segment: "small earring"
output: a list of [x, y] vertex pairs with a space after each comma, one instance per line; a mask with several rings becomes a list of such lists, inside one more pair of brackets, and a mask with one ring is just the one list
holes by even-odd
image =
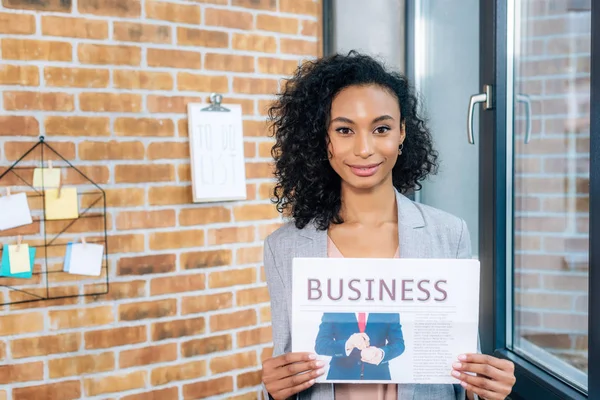
[[402, 142], [399, 148], [398, 154], [401, 155], [402, 153], [403, 148], [403, 144]]

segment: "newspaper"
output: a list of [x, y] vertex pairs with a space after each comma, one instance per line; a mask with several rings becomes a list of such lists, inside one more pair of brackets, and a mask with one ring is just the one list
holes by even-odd
[[480, 261], [469, 259], [410, 259], [294, 258], [293, 263], [292, 313], [292, 352], [315, 352], [325, 363], [325, 373], [315, 382], [448, 384], [460, 382], [451, 375], [452, 365], [460, 354], [477, 352], [478, 334]]

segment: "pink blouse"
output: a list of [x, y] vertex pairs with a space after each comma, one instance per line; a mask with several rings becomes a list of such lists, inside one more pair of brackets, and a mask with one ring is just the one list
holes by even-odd
[[[366, 399], [381, 400], [397, 400], [397, 384], [338, 384], [340, 383], [334, 385], [335, 400], [362, 400]], [[344, 257], [335, 245], [333, 241], [328, 236], [328, 257], [337, 258]], [[399, 258], [399, 248], [394, 257]]]

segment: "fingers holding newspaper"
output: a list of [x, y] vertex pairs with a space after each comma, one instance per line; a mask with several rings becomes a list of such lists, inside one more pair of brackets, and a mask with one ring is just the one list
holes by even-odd
[[315, 383], [315, 379], [324, 373], [324, 363], [316, 359], [316, 355], [309, 353], [298, 352], [296, 353], [289, 353], [268, 359], [263, 362], [263, 382], [267, 391], [274, 400], [285, 399], [310, 387]]

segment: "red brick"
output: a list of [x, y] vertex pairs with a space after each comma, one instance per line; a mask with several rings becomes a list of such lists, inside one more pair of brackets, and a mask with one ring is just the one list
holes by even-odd
[[208, 397], [220, 394], [232, 392], [233, 390], [233, 378], [230, 376], [204, 381], [187, 384], [183, 385], [183, 395], [184, 400]]
[[158, 182], [164, 182], [173, 181], [175, 176], [173, 165], [167, 164], [150, 164], [146, 165], [115, 165], [115, 183], [135, 183]]
[[160, 137], [167, 137], [174, 136], [174, 124], [172, 120], [168, 119], [133, 118], [117, 118], [115, 121], [115, 133], [120, 136], [137, 136]]
[[82, 93], [79, 95], [80, 107], [82, 111], [107, 112], [140, 112], [142, 109], [142, 99], [141, 95], [126, 93]]
[[119, 353], [119, 368], [123, 369], [138, 366], [144, 366], [152, 364], [173, 361], [177, 359], [177, 343], [171, 343], [169, 344], [159, 345], [133, 349], [128, 350], [124, 350]]
[[236, 294], [236, 306], [245, 306], [257, 304], [262, 303], [269, 303], [270, 298], [267, 286], [258, 287], [249, 289], [238, 290]]
[[189, 160], [190, 156], [189, 143], [181, 142], [153, 142], [148, 147], [148, 160], [155, 160], [182, 159]]
[[247, 351], [249, 352], [240, 353], [219, 357], [213, 357], [210, 362], [210, 369], [213, 374], [217, 374], [231, 371], [231, 370], [248, 368], [257, 365], [257, 359], [255, 351]]
[[256, 78], [234, 77], [233, 84], [233, 91], [237, 93], [252, 94], [275, 94], [278, 90], [278, 81], [273, 79]]
[[182, 253], [180, 261], [181, 268], [186, 270], [218, 266], [230, 265], [232, 261], [232, 255], [231, 250], [208, 250], [210, 251], [205, 251], [186, 253]]
[[233, 211], [235, 221], [241, 221], [264, 220], [277, 218], [279, 214], [277, 210], [274, 205], [268, 204], [248, 204], [244, 205], [235, 207]]
[[216, 332], [226, 330], [235, 329], [243, 327], [255, 325], [257, 321], [255, 310], [247, 310], [239, 311], [227, 314], [218, 314], [210, 316], [210, 332]]
[[171, 90], [173, 87], [173, 78], [171, 74], [167, 72], [136, 71], [130, 70], [115, 70], [113, 73], [113, 85], [115, 88], [126, 89], [136, 89], [159, 90]]
[[192, 24], [200, 24], [201, 20], [201, 14], [200, 7], [196, 5], [186, 5], [155, 1], [146, 1], [146, 14], [147, 18], [176, 22]]
[[23, 382], [39, 380], [43, 380], [44, 369], [42, 360], [37, 362], [25, 363], [13, 363], [2, 365], [0, 365], [0, 385], [12, 385], [18, 382]]
[[0, 13], [0, 34], [35, 34], [35, 17], [30, 14], [4, 13]]
[[98, 354], [59, 358], [53, 358], [48, 360], [49, 377], [52, 379], [65, 377], [104, 372], [114, 370], [115, 358], [114, 353], [110, 352]]
[[234, 34], [232, 44], [234, 49], [240, 50], [273, 53], [277, 52], [277, 44], [275, 36], [268, 36], [252, 34]]
[[39, 134], [39, 123], [34, 117], [26, 116], [0, 116], [0, 136], [35, 136]]
[[292, 39], [282, 38], [280, 42], [280, 48], [282, 53], [292, 54], [299, 55], [313, 55], [317, 54], [318, 50], [318, 46], [319, 42], [315, 41], [311, 41]]
[[162, 255], [156, 255], [136, 257], [120, 258], [117, 263], [117, 273], [119, 276], [134, 275], [142, 275], [174, 272], [176, 268], [175, 261], [176, 263], [176, 258], [174, 254], [164, 254]]
[[183, 46], [210, 47], [208, 48], [227, 48], [229, 45], [229, 35], [225, 32], [181, 27], [177, 27], [177, 37], [178, 45]]
[[263, 258], [263, 246], [257, 246], [253, 247], [242, 248], [238, 249], [236, 253], [236, 264], [239, 265], [262, 262]]
[[72, 48], [70, 43], [54, 41], [24, 40], [18, 39], [5, 39], [2, 39], [2, 56], [4, 60], [19, 60], [30, 61], [34, 60], [47, 61], [72, 61]]
[[145, 201], [145, 192], [143, 188], [128, 188], [126, 189], [106, 189], [106, 195], [107, 207], [127, 207], [142, 206]]
[[276, 11], [277, 7], [277, 0], [232, 0], [232, 5], [234, 6], [248, 8], [263, 10]]
[[87, 327], [110, 324], [114, 322], [115, 318], [112, 305], [110, 305], [97, 307], [62, 310], [49, 310], [50, 328], [55, 330]]
[[207, 53], [204, 58], [204, 68], [208, 70], [213, 70], [237, 72], [254, 72], [254, 58], [250, 56], [246, 56], [227, 54], [223, 54]]
[[246, 174], [248, 179], [267, 178], [273, 178], [273, 167], [271, 163], [263, 162], [257, 162], [255, 163], [246, 163]]
[[46, 86], [59, 87], [101, 88], [108, 87], [109, 77], [109, 71], [95, 68], [78, 68], [46, 67], [44, 69], [44, 77]]
[[119, 398], [122, 400], [174, 400], [178, 399], [178, 387], [171, 387], [169, 388], [159, 389], [147, 392], [140, 393], [127, 396]]
[[140, 0], [104, 0], [100, 1], [96, 0], [78, 0], [78, 9], [81, 14], [91, 14], [103, 16], [130, 17], [141, 17], [141, 7]]
[[0, 65], [0, 85], [39, 86], [39, 74], [37, 66], [13, 65]]
[[38, 312], [31, 312], [29, 313], [24, 313], [0, 315], [0, 336], [6, 336], [29, 333], [41, 332], [44, 328], [44, 317], [42, 313]]
[[241, 374], [237, 376], [237, 386], [239, 389], [256, 386], [260, 386], [262, 381], [262, 370], [252, 371]]
[[132, 321], [136, 320], [161, 318], [176, 315], [177, 311], [177, 299], [165, 299], [163, 300], [149, 301], [132, 303], [120, 304], [119, 307], [119, 321]]
[[[99, 302], [99, 303], [119, 300], [124, 299], [146, 297], [147, 295], [146, 290], [145, 281], [141, 280], [134, 280], [136, 281], [116, 282], [110, 282], [110, 290], [105, 294], [99, 294], [86, 297], [86, 303]], [[87, 285], [83, 288], [85, 293], [97, 292], [105, 292], [109, 289], [103, 284], [95, 284], [91, 285]], [[95, 288], [97, 286], [103, 287], [103, 290], [99, 290]]]
[[175, 210], [159, 210], [155, 211], [137, 211], [123, 212], [119, 213], [116, 221], [117, 229], [121, 230], [138, 229], [143, 229], [162, 228], [174, 226], [176, 221], [175, 214]]
[[197, 318], [193, 318], [180, 320], [176, 320], [164, 322], [158, 322], [151, 325], [151, 336], [153, 341], [159, 341], [167, 339], [178, 338], [188, 336], [196, 336], [204, 333], [206, 325], [205, 319], [202, 316]]
[[[298, 62], [295, 60], [290, 60], [279, 58], [269, 58], [259, 57], [258, 62], [258, 71], [262, 73], [278, 75], [290, 75], [295, 72], [298, 67]], [[270, 100], [269, 104], [273, 102]]]
[[221, 335], [219, 336], [214, 336], [198, 339], [191, 340], [187, 342], [182, 343], [181, 348], [182, 357], [192, 357], [231, 350], [232, 346], [232, 337], [229, 335]]
[[271, 326], [267, 327], [262, 327], [249, 330], [243, 331], [237, 333], [237, 343], [238, 347], [245, 347], [268, 343], [272, 341], [272, 337]]
[[320, 9], [320, 2], [311, 0], [280, 0], [280, 11], [287, 13], [294, 13], [315, 16], [319, 15]]
[[224, 92], [228, 92], [228, 78], [224, 76], [206, 75], [181, 72], [177, 76], [177, 86], [179, 91], [191, 91]]
[[88, 64], [124, 65], [139, 66], [141, 62], [141, 49], [138, 47], [110, 45], [103, 45], [82, 43], [78, 45], [78, 58], [81, 63]]
[[231, 292], [225, 292], [216, 294], [196, 296], [186, 296], [182, 298], [181, 309], [181, 315], [202, 313], [224, 309], [233, 307], [233, 296]]
[[262, 30], [284, 33], [289, 34], [297, 34], [299, 30], [299, 20], [295, 18], [291, 18], [262, 14], [258, 14], [256, 22], [257, 29]]
[[102, 394], [122, 392], [130, 390], [143, 388], [146, 386], [147, 376], [147, 371], [139, 370], [128, 373], [120, 373], [119, 375], [93, 378], [95, 377], [85, 378], [83, 383], [85, 394], [88, 396], [94, 396]]
[[171, 97], [150, 95], [147, 100], [148, 106], [147, 104], [148, 110], [152, 113], [187, 113], [187, 104], [191, 102], [201, 102], [203, 98], [197, 97], [175, 96]]
[[319, 36], [320, 23], [316, 22], [317, 21], [302, 20], [301, 29], [301, 34], [307, 36]]
[[249, 242], [254, 241], [254, 227], [229, 227], [227, 228], [213, 229], [209, 230], [208, 235], [208, 245], [214, 245], [234, 243]]
[[254, 283], [256, 280], [256, 270], [253, 268], [246, 268], [248, 269], [229, 270], [212, 272], [209, 276], [209, 288], [219, 288], [232, 286], [239, 285], [244, 285]]
[[189, 204], [192, 200], [191, 186], [162, 186], [160, 187], [150, 187], [148, 195], [148, 205], [166, 205]]
[[153, 296], [194, 291], [199, 291], [204, 289], [206, 284], [204, 274], [197, 274], [193, 275], [181, 275], [164, 277], [154, 278], [150, 283], [150, 294]]
[[198, 229], [196, 230], [181, 230], [169, 232], [155, 232], [150, 235], [150, 249], [155, 250], [174, 249], [202, 246], [204, 243], [204, 231]]
[[144, 342], [147, 340], [146, 335], [146, 326], [142, 325], [138, 326], [132, 326], [109, 329], [84, 332], [85, 349], [95, 349], [106, 348], [129, 345]]
[[200, 53], [189, 51], [159, 49], [148, 49], [147, 58], [148, 67], [165, 67], [180, 68], [197, 69], [201, 68], [201, 57]]
[[59, 136], [106, 136], [110, 135], [109, 118], [101, 117], [58, 116], [50, 116], [45, 118], [45, 127], [46, 133]]
[[231, 210], [222, 206], [214, 207], [209, 207], [187, 208], [181, 210], [179, 214], [179, 222], [181, 226], [204, 225], [209, 224], [231, 222]]
[[[262, 323], [266, 323], [271, 322], [271, 310], [270, 306], [264, 306], [266, 307], [261, 307], [260, 310], [259, 315], [260, 313], [260, 322]], [[265, 281], [267, 280], [262, 280]]]
[[67, 333], [65, 334], [34, 337], [32, 338], [18, 339], [11, 341], [11, 354], [13, 358], [18, 358], [38, 356], [45, 356], [53, 354], [72, 352], [78, 351], [81, 343], [81, 333]]
[[14, 9], [45, 11], [67, 12], [71, 12], [72, 8], [72, 0], [47, 0], [42, 2], [27, 0], [3, 0], [2, 5], [7, 8]]
[[35, 398], [37, 399], [52, 400], [65, 400], [78, 399], [82, 396], [79, 380], [72, 380], [70, 381], [64, 381], [55, 383], [33, 386], [14, 388], [13, 391], [13, 400], [27, 400]]
[[201, 377], [206, 375], [206, 362], [202, 360], [200, 361], [196, 361], [163, 367], [154, 368], [151, 373], [151, 382], [153, 386], [163, 385], [170, 382], [185, 380], [190, 380], [196, 378]]
[[17, 92], [4, 92], [4, 106], [5, 110], [32, 110], [55, 111], [74, 111], [74, 100], [73, 95], [64, 93], [49, 93], [31, 92], [19, 91]]
[[42, 34], [48, 36], [53, 36], [68, 37], [90, 39], [98, 39], [100, 40], [108, 38], [108, 25], [107, 21], [94, 20], [46, 15], [42, 16]]
[[214, 26], [232, 28], [250, 30], [253, 26], [253, 17], [251, 13], [245, 12], [233, 11], [222, 9], [207, 8], [205, 11], [205, 24], [208, 26]]
[[144, 144], [138, 141], [132, 142], [120, 142], [112, 140], [107, 142], [98, 142], [86, 141], [79, 144], [79, 156], [81, 160], [92, 160], [96, 161], [103, 160], [140, 160], [144, 159]]
[[119, 41], [144, 42], [163, 44], [167, 44], [171, 43], [171, 27], [163, 25], [146, 24], [126, 22], [114, 22], [113, 39]]

